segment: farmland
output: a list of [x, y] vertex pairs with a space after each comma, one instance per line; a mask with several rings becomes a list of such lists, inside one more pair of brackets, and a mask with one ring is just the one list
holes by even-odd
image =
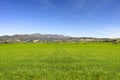
[[92, 42], [94, 43], [37, 43], [33, 44], [35, 43], [9, 44], [0, 44], [0, 80], [120, 80], [120, 44], [104, 43], [96, 43]]

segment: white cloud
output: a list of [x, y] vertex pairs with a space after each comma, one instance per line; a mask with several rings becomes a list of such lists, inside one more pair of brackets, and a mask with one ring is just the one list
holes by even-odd
[[68, 0], [68, 3], [72, 5], [74, 7], [78, 9], [82, 8], [85, 3], [86, 0]]
[[120, 38], [120, 28], [114, 27], [108, 27], [110, 28], [106, 28], [100, 31], [99, 31], [101, 35], [105, 36], [103, 37], [114, 38]]
[[39, 0], [41, 5], [44, 7], [51, 8], [56, 8], [56, 6], [49, 0]]
[[79, 8], [83, 8], [81, 7], [85, 4], [85, 0], [76, 0], [76, 7]]

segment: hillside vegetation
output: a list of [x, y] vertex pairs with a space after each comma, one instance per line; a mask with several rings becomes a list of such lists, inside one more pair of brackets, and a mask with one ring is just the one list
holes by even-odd
[[43, 34], [38, 33], [34, 34], [24, 34], [20, 35], [20, 34], [10, 36], [8, 35], [0, 36], [0, 43], [3, 43], [1, 44], [6, 43], [4, 44], [13, 43], [32, 43], [47, 42], [58, 42], [56, 43], [61, 42], [109, 42], [116, 43], [120, 43], [120, 38], [101, 38], [87, 37], [73, 37], [61, 35], [53, 34]]
[[0, 80], [120, 80], [120, 44], [104, 43], [47, 43], [35, 43], [37, 44], [30, 43], [28, 44], [24, 43], [22, 44], [0, 44]]

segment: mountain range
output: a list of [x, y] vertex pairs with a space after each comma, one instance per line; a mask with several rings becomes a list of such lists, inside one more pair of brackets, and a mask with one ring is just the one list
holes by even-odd
[[18, 34], [10, 36], [8, 35], [0, 36], [0, 43], [8, 43], [23, 42], [35, 42], [33, 43], [40, 42], [101, 42], [99, 41], [105, 42], [116, 41], [120, 40], [119, 38], [114, 39], [110, 38], [100, 38], [86, 37], [74, 37], [61, 35], [53, 34], [44, 34], [36, 33], [34, 34]]

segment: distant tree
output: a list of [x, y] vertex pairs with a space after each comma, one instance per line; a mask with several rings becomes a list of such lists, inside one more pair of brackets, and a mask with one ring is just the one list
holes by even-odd
[[116, 40], [112, 40], [113, 45], [114, 44], [118, 44], [118, 41]]
[[3, 43], [8, 44], [8, 42], [6, 41]]

